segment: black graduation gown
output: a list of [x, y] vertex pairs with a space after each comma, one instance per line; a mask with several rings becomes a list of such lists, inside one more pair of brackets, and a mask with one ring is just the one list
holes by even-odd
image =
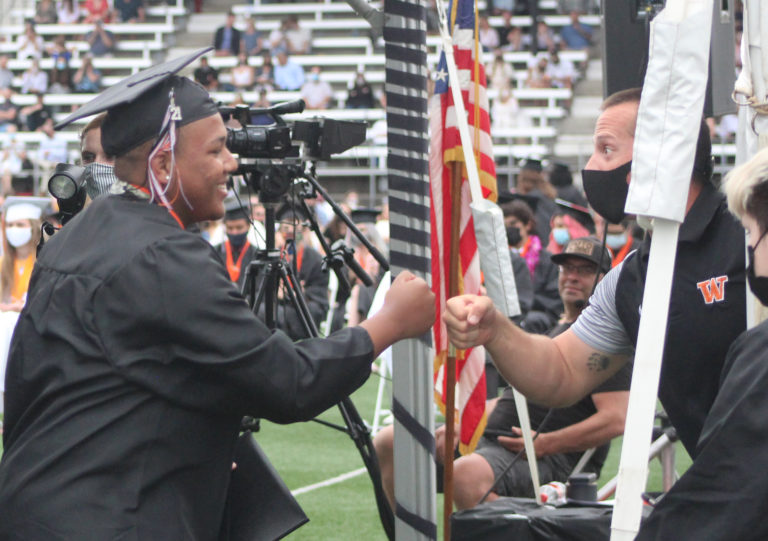
[[768, 500], [768, 484], [765, 473], [768, 469], [768, 447], [766, 440], [768, 429], [768, 321], [742, 334], [732, 345], [727, 355], [717, 395], [704, 424], [693, 464], [664, 497], [642, 527], [636, 540], [645, 541], [662, 539], [724, 541], [736, 540], [743, 541], [768, 539], [768, 522], [765, 517]]
[[251, 312], [221, 264], [214, 248], [198, 235], [182, 230], [165, 209], [125, 195], [99, 198], [50, 240], [39, 256], [11, 347], [6, 378], [4, 452], [0, 466], [0, 539], [47, 540], [208, 540], [217, 538], [230, 475], [231, 459], [241, 416], [248, 414], [282, 423], [308, 419], [331, 406], [362, 384], [369, 374], [373, 346], [367, 333], [361, 328], [345, 329], [324, 340], [310, 339], [295, 345], [282, 331], [270, 332]]

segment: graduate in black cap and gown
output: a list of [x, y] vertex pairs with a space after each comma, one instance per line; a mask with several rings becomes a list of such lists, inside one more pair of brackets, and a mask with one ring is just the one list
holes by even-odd
[[241, 291], [249, 264], [255, 259], [256, 253], [255, 249], [247, 239], [250, 228], [249, 212], [241, 206], [239, 202], [236, 201], [227, 206], [224, 217], [226, 239], [216, 247], [226, 266], [228, 275]]
[[225, 145], [226, 129], [216, 106], [201, 86], [175, 73], [207, 51], [203, 50], [135, 74], [109, 89], [63, 122], [107, 111], [102, 128], [102, 148], [116, 157], [113, 193], [97, 199], [59, 231], [42, 249], [32, 276], [26, 304], [12, 340], [6, 380], [6, 407], [0, 479], [0, 539], [39, 540], [210, 540], [218, 538], [232, 467], [233, 450], [244, 414], [284, 423], [312, 418], [359, 387], [369, 375], [371, 362], [385, 347], [402, 338], [419, 336], [433, 325], [435, 300], [425, 282], [404, 271], [395, 279], [380, 313], [355, 328], [344, 329], [326, 339], [310, 339], [294, 344], [282, 331], [269, 331], [247, 306], [213, 247], [189, 226], [223, 217], [228, 177], [238, 164]]
[[[326, 316], [329, 308], [328, 288], [329, 274], [323, 268], [323, 257], [318, 251], [311, 247], [307, 235], [312, 235], [311, 231], [306, 225], [308, 218], [301, 207], [285, 204], [276, 211], [276, 218], [279, 222], [279, 236], [277, 240], [284, 259], [292, 268], [298, 278], [299, 284], [314, 322], [318, 327]], [[295, 308], [289, 302], [289, 297], [279, 292], [276, 323], [278, 327], [295, 340], [303, 339], [309, 336]]]

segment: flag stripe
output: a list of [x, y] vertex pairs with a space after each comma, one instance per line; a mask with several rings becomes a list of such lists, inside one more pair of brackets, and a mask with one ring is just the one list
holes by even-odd
[[[443, 52], [438, 65], [434, 96], [430, 99], [430, 165], [432, 281], [438, 318], [432, 332], [436, 354], [434, 363], [435, 395], [439, 405], [444, 409], [445, 383], [447, 379], [444, 374], [448, 343], [442, 319], [449, 287], [450, 251], [453, 221], [459, 220], [459, 293], [480, 293], [481, 281], [478, 250], [470, 208], [469, 186], [464, 168], [460, 197], [460, 216], [452, 216], [451, 177], [455, 162], [464, 163], [464, 158], [452, 93], [448, 85], [447, 66]], [[469, 0], [457, 0], [456, 26], [453, 32], [453, 51], [458, 70], [458, 79], [484, 195], [495, 200], [496, 194], [495, 165], [492, 154], [488, 97], [485, 88], [486, 82], [484, 68], [475, 54], [475, 15], [473, 2]], [[472, 450], [485, 426], [485, 355], [483, 347], [457, 352], [457, 397], [456, 404], [460, 426], [460, 449], [463, 454]]]

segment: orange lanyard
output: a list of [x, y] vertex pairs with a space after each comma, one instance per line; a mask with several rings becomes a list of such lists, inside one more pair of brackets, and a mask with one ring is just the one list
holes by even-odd
[[249, 245], [247, 240], [242, 249], [236, 263], [233, 261], [231, 244], [229, 240], [225, 240], [226, 256], [226, 266], [230, 277], [233, 282], [237, 282], [239, 278], [243, 259]]

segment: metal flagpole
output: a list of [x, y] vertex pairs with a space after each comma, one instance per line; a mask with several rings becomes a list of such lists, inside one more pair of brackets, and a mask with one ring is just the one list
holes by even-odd
[[708, 70], [713, 0], [670, 0], [651, 24], [649, 60], [638, 115], [633, 154], [632, 177], [625, 212], [653, 220], [653, 233], [640, 320], [629, 403], [620, 463], [616, 502], [613, 515], [611, 541], [628, 541], [634, 539], [639, 529], [642, 507], [641, 495], [645, 488], [657, 392], [662, 360], [679, 227], [684, 219], [696, 142], [702, 115]]

